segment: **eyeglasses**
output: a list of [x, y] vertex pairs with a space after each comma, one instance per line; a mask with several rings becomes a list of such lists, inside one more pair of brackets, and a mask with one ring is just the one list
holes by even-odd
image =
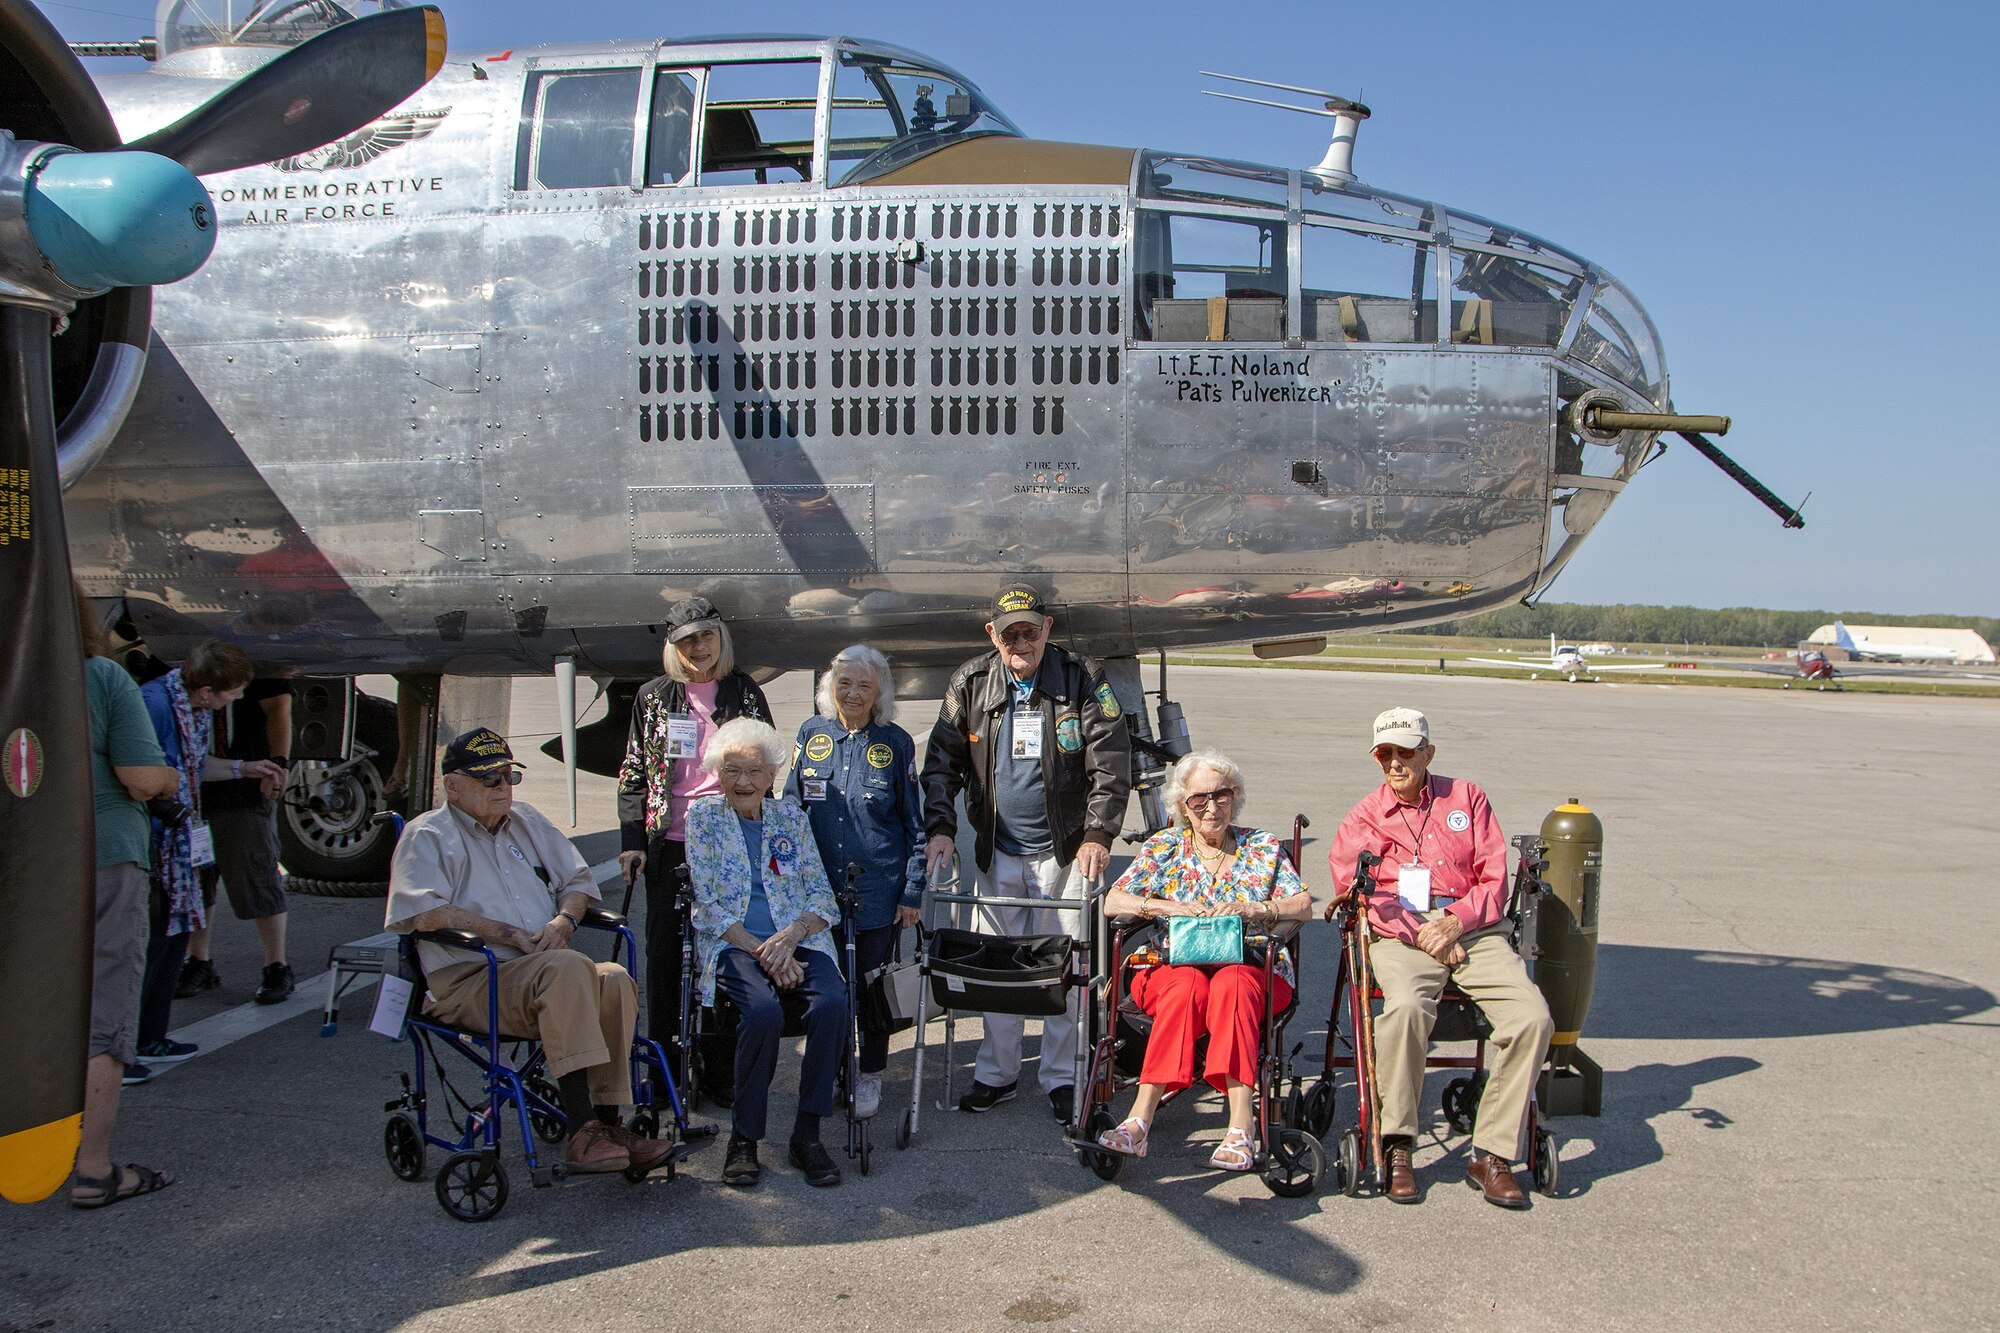
[[1378, 763], [1386, 763], [1392, 755], [1406, 763], [1422, 753], [1422, 747], [1413, 749], [1397, 746], [1384, 745], [1374, 748], [1373, 756]]
[[1207, 808], [1212, 802], [1231, 803], [1235, 800], [1236, 794], [1233, 788], [1226, 787], [1207, 792], [1189, 794], [1185, 799], [1185, 803], [1189, 809], [1198, 811]]
[[503, 785], [510, 787], [518, 786], [522, 780], [522, 774], [520, 770], [510, 768], [500, 773], [485, 775], [466, 775], [472, 777], [483, 787], [490, 790], [497, 789]]
[[767, 777], [775, 771], [773, 767], [767, 764], [748, 767], [726, 764], [721, 768], [721, 776], [726, 780], [732, 781], [762, 777]]
[[1045, 630], [1043, 626], [1025, 624], [1011, 627], [999, 632], [1001, 642], [1010, 646], [1016, 645], [1031, 644], [1040, 638]]

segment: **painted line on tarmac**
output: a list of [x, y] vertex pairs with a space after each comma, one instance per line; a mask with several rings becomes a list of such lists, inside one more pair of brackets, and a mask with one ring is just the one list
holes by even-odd
[[[171, 1040], [194, 1043], [200, 1048], [196, 1054], [177, 1062], [147, 1062], [155, 1077], [304, 1013], [322, 1013], [331, 971], [298, 981], [293, 996], [277, 1004], [265, 1005], [248, 1002], [170, 1032]], [[618, 864], [616, 857], [588, 868], [595, 882], [601, 885], [617, 873]]]

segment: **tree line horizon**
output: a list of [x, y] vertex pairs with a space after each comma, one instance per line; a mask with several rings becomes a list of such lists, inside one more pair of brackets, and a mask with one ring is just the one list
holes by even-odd
[[1887, 626], [1921, 626], [1975, 630], [1991, 644], [2000, 640], [2000, 618], [1954, 615], [1899, 615], [1868, 611], [1786, 610], [1740, 607], [1718, 609], [1658, 605], [1545, 603], [1510, 607], [1447, 623], [1397, 631], [1428, 635], [1545, 640], [1551, 633], [1564, 642], [1625, 642], [1793, 649], [1820, 627], [1838, 619], [1848, 623]]

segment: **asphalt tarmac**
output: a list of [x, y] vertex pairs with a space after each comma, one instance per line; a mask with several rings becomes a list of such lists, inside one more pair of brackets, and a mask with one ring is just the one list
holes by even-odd
[[[1325, 846], [1342, 812], [1375, 783], [1365, 729], [1380, 708], [1411, 704], [1431, 714], [1442, 771], [1480, 781], [1511, 836], [1573, 796], [1597, 810], [1607, 828], [1599, 983], [1582, 1044], [1607, 1070], [1603, 1117], [1560, 1119], [1562, 1192], [1519, 1215], [1491, 1208], [1462, 1183], [1466, 1146], [1435, 1110], [1443, 1074], [1427, 1085], [1419, 1208], [1331, 1193], [1293, 1201], [1204, 1165], [1222, 1121], [1217, 1097], [1168, 1108], [1150, 1155], [1108, 1185], [1077, 1164], [1025, 1070], [1022, 1097], [983, 1117], [929, 1109], [909, 1151], [894, 1148], [893, 1114], [909, 1103], [908, 1033], [897, 1041], [868, 1177], [841, 1155], [841, 1121], [826, 1136], [848, 1177], [838, 1189], [811, 1190], [769, 1142], [761, 1189], [726, 1189], [713, 1142], [670, 1181], [598, 1177], [532, 1190], [509, 1127], [511, 1199], [495, 1221], [465, 1226], [442, 1213], [429, 1186], [394, 1179], [382, 1153], [383, 1102], [396, 1096], [411, 1050], [367, 1032], [371, 986], [349, 996], [336, 1037], [321, 1038], [315, 997], [125, 1094], [113, 1152], [176, 1174], [167, 1192], [91, 1213], [50, 1202], [0, 1211], [0, 1333], [29, 1328], [651, 1329], [1368, 1328], [1983, 1328], [1995, 1323], [2000, 1207], [1991, 1141], [2000, 1094], [2000, 954], [1986, 910], [2000, 850], [2000, 713], [1984, 700], [1189, 668], [1170, 675], [1199, 743], [1224, 749], [1246, 770], [1249, 822], [1288, 830], [1295, 810], [1309, 815], [1308, 883], [1325, 900]], [[225, 912], [216, 930], [223, 991], [176, 1006], [176, 1026], [258, 1023], [255, 934]], [[293, 898], [292, 955], [302, 980], [320, 975], [329, 946], [380, 929], [382, 901]], [[1333, 974], [1333, 928], [1309, 928], [1297, 1067], [1317, 1068]], [[616, 853], [608, 781], [584, 779], [579, 835], [592, 863]], [[554, 727], [547, 682], [521, 681], [514, 695], [515, 746], [526, 752]], [[559, 770], [536, 753], [521, 797], [564, 819]], [[806, 715], [806, 679], [788, 676], [771, 693], [788, 728]], [[798, 1066], [785, 1056], [772, 1115], [782, 1137]], [[977, 1022], [964, 1022], [955, 1082], [965, 1086]], [[919, 733], [935, 705], [908, 707]]]

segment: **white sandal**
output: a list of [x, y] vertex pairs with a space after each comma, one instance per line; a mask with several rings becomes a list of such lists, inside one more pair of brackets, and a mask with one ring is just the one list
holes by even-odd
[[1099, 1146], [1121, 1155], [1142, 1158], [1148, 1154], [1149, 1123], [1131, 1116], [1114, 1128], [1101, 1134], [1097, 1140]]
[[1250, 1139], [1245, 1131], [1232, 1127], [1227, 1130], [1223, 1139], [1209, 1158], [1209, 1165], [1219, 1170], [1241, 1172], [1251, 1170], [1253, 1163]]

